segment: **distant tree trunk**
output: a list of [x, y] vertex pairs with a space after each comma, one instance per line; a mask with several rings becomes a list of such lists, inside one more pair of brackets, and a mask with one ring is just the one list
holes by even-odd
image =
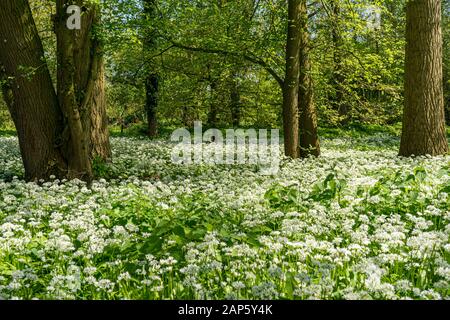
[[405, 103], [400, 155], [405, 156], [430, 154], [432, 156], [445, 154], [449, 151], [446, 134], [443, 91], [443, 74], [442, 61], [443, 55], [441, 21], [441, 0], [414, 0], [407, 3], [406, 50], [405, 75]]
[[300, 156], [304, 158], [310, 155], [316, 156], [320, 156], [320, 144], [318, 134], [316, 109], [314, 103], [313, 82], [311, 72], [311, 63], [309, 53], [310, 48], [309, 45], [308, 18], [308, 13], [306, 0], [301, 0], [301, 24], [300, 28], [301, 32], [300, 63], [299, 93], [298, 97], [299, 111], [300, 150]]
[[146, 81], [145, 87], [146, 87], [146, 109], [148, 128], [148, 135], [153, 138], [158, 135], [158, 130], [156, 109], [158, 104], [158, 88], [159, 82], [157, 74], [151, 73], [153, 74], [148, 75]]
[[[84, 0], [73, 1], [67, 0], [57, 0], [56, 5], [57, 11], [55, 27], [57, 38], [58, 82], [58, 92], [59, 104], [64, 114], [66, 129], [66, 151], [68, 166], [68, 177], [82, 179], [88, 181], [92, 179], [92, 157], [98, 157], [105, 160], [110, 159], [109, 135], [107, 126], [106, 109], [104, 90], [104, 70], [102, 53], [100, 44], [96, 37], [93, 29], [99, 24], [100, 16], [98, 5]], [[67, 7], [72, 4], [76, 4], [84, 9], [80, 31], [67, 29], [66, 23], [68, 19]]]
[[2, 90], [18, 134], [20, 149], [25, 170], [25, 179], [30, 180], [47, 179], [50, 175], [63, 176], [66, 170], [66, 164], [59, 148], [60, 135], [63, 129], [61, 112], [58, 105], [58, 101], [44, 57], [43, 47], [36, 28], [28, 2], [24, 0], [0, 0], [0, 67], [3, 80]]
[[288, 29], [286, 53], [286, 73], [283, 91], [283, 117], [284, 135], [285, 155], [294, 159], [299, 157], [299, 132], [298, 103], [299, 87], [300, 65], [300, 57], [301, 34], [300, 30], [301, 10], [301, 0], [288, 0]]
[[187, 127], [191, 127], [194, 125], [194, 121], [192, 116], [190, 110], [192, 110], [196, 107], [194, 106], [183, 106], [182, 113], [182, 121], [183, 125]]
[[238, 127], [240, 125], [241, 113], [241, 100], [239, 84], [238, 82], [237, 75], [233, 75], [233, 77], [231, 85], [231, 91], [230, 98], [231, 102], [230, 106], [232, 119], [232, 123], [234, 127]]
[[217, 80], [212, 78], [213, 77], [209, 76], [211, 95], [212, 98], [210, 103], [210, 107], [207, 118], [207, 124], [212, 127], [216, 126], [217, 124], [217, 120], [218, 112], [216, 103], [213, 98], [215, 94], [215, 92], [217, 88]]
[[211, 103], [210, 108], [207, 119], [207, 122], [208, 126], [213, 127], [215, 127], [217, 124], [217, 106], [214, 104], [216, 103]]
[[339, 24], [341, 13], [341, 8], [339, 2], [341, 0], [332, 0], [330, 4], [332, 8], [332, 26], [331, 30], [333, 50], [333, 69], [331, 83], [334, 89], [334, 93], [331, 97], [330, 101], [333, 109], [337, 111], [340, 118], [340, 124], [346, 125], [349, 121], [349, 117], [350, 107], [345, 99], [344, 88], [345, 77], [343, 67], [342, 49], [343, 41]]
[[[158, 73], [153, 70], [150, 70], [151, 66], [147, 72], [145, 83], [146, 95], [146, 101], [145, 108], [147, 116], [148, 134], [152, 138], [157, 136], [158, 132], [157, 115], [156, 111], [158, 106], [158, 98], [159, 80]], [[144, 34], [144, 52], [146, 53], [155, 51], [157, 45], [156, 40], [156, 36], [153, 30], [148, 30], [147, 25]], [[155, 19], [156, 11], [156, 6], [157, 0], [143, 0], [144, 10], [144, 15], [147, 23], [151, 23]]]

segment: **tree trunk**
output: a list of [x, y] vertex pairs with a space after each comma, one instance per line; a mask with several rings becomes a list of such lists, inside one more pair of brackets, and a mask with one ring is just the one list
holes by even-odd
[[90, 100], [88, 103], [91, 109], [90, 124], [91, 128], [90, 149], [90, 155], [92, 159], [96, 158], [102, 161], [107, 162], [111, 161], [112, 156], [109, 138], [108, 118], [106, 108], [105, 83], [105, 70], [103, 58], [100, 54], [100, 45], [97, 49], [98, 59], [98, 63], [91, 72], [96, 75], [93, 92]]
[[344, 125], [349, 122], [349, 116], [350, 108], [345, 98], [345, 89], [344, 84], [345, 80], [345, 76], [343, 68], [343, 64], [342, 51], [343, 41], [339, 25], [341, 13], [341, 8], [338, 0], [331, 1], [332, 13], [332, 29], [331, 27], [333, 50], [333, 69], [331, 81], [334, 91], [330, 100], [333, 109], [337, 111], [339, 116], [339, 123]]
[[187, 127], [192, 127], [194, 124], [194, 120], [193, 122], [192, 117], [189, 111], [189, 109], [193, 109], [196, 107], [187, 106], [183, 106], [182, 113], [182, 124]]
[[210, 106], [210, 109], [208, 113], [207, 122], [208, 126], [213, 127], [215, 127], [217, 124], [217, 107], [215, 103], [213, 101]]
[[57, 12], [55, 28], [57, 39], [58, 81], [58, 93], [59, 103], [65, 119], [65, 129], [66, 147], [65, 152], [68, 164], [68, 177], [82, 179], [88, 181], [92, 179], [92, 158], [99, 158], [106, 160], [110, 158], [111, 154], [109, 143], [109, 135], [107, 126], [106, 107], [104, 92], [104, 68], [101, 47], [95, 36], [92, 28], [100, 22], [98, 5], [82, 0], [75, 1], [77, 5], [83, 8], [84, 12], [80, 30], [71, 30], [67, 28], [66, 23], [68, 19], [67, 8], [73, 1], [63, 0], [57, 0]]
[[[157, 73], [153, 70], [147, 70], [146, 81], [145, 79], [146, 99], [145, 109], [147, 114], [148, 134], [151, 138], [156, 137], [158, 133], [156, 112], [158, 105], [158, 100], [159, 78]], [[148, 30], [146, 29], [144, 33], [144, 53], [155, 51], [157, 45], [154, 31], [152, 29]], [[145, 19], [148, 24], [151, 24], [154, 19], [156, 14], [156, 0], [144, 0], [143, 2]]]
[[214, 98], [217, 88], [217, 80], [213, 78], [209, 74], [210, 89], [211, 95], [210, 108], [207, 117], [207, 122], [208, 126], [213, 127], [217, 126], [218, 119], [217, 121], [218, 113], [217, 106]]
[[230, 106], [232, 119], [232, 123], [234, 127], [238, 127], [240, 125], [241, 113], [241, 99], [239, 86], [238, 79], [237, 75], [233, 75], [231, 86], [231, 91], [230, 98], [231, 102]]
[[158, 132], [157, 123], [156, 110], [158, 103], [158, 87], [159, 83], [158, 78], [158, 74], [152, 73], [147, 76], [145, 87], [146, 87], [146, 108], [145, 106], [147, 116], [148, 128], [148, 135], [153, 138], [157, 136]]
[[66, 164], [58, 147], [62, 130], [62, 115], [58, 105], [58, 101], [44, 57], [43, 47], [27, 0], [1, 0], [0, 5], [0, 66], [3, 70], [2, 90], [18, 134], [20, 149], [25, 171], [25, 179], [30, 180], [46, 179], [51, 175], [62, 176], [66, 170]]
[[405, 77], [405, 104], [403, 122], [403, 128], [400, 151], [400, 156], [439, 155], [446, 154], [448, 150], [448, 144], [446, 134], [443, 91], [442, 38], [441, 21], [441, 0], [416, 0], [408, 2], [407, 7], [406, 46]]
[[[75, 85], [78, 104], [83, 108], [91, 112], [85, 112], [83, 122], [85, 128], [90, 128], [89, 149], [89, 154], [91, 158], [98, 158], [104, 161], [110, 160], [111, 156], [111, 150], [109, 140], [108, 119], [106, 109], [105, 86], [105, 71], [102, 46], [95, 34], [95, 27], [100, 24], [100, 10], [98, 6], [86, 0], [78, 0], [78, 5], [86, 10], [83, 16], [82, 29], [75, 34], [75, 49], [74, 53], [75, 75]], [[66, 0], [66, 4], [71, 2]]]
[[301, 10], [301, 0], [288, 0], [288, 31], [286, 53], [286, 73], [283, 94], [283, 117], [284, 135], [285, 155], [294, 159], [299, 157], [299, 132], [298, 128], [299, 124], [298, 111], [299, 80], [300, 72], [300, 56], [301, 34], [300, 30]]
[[317, 157], [320, 156], [320, 144], [318, 134], [316, 109], [314, 104], [313, 83], [311, 72], [311, 63], [309, 53], [310, 48], [309, 45], [308, 18], [308, 13], [306, 0], [301, 0], [301, 29], [300, 67], [299, 90], [298, 98], [299, 110], [300, 151], [300, 156], [303, 158], [312, 155]]

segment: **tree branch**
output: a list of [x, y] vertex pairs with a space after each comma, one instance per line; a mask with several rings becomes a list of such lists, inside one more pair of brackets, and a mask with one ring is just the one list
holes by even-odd
[[263, 68], [277, 81], [281, 88], [285, 87], [284, 86], [284, 79], [278, 75], [276, 71], [265, 61], [261, 59], [252, 56], [244, 53], [239, 53], [221, 49], [217, 49], [194, 47], [188, 46], [172, 41], [171, 42], [174, 47], [185, 50], [189, 51], [206, 53], [215, 54], [225, 55], [243, 58], [244, 59], [250, 62], [260, 66]]

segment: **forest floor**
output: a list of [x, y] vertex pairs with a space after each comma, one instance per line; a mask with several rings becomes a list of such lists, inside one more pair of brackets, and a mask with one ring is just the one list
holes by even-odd
[[163, 140], [150, 141], [139, 137], [112, 137], [114, 159], [111, 165], [96, 165], [95, 170], [100, 177], [89, 189], [80, 181], [54, 181], [41, 184], [27, 183], [20, 179], [23, 173], [17, 139], [13, 136], [0, 136], [0, 298], [75, 299], [200, 299], [204, 298], [233, 299], [450, 299], [450, 157], [398, 158], [397, 153], [399, 140], [394, 131], [390, 132], [322, 130], [323, 157], [295, 161], [282, 158], [278, 175], [262, 176], [256, 166], [174, 165], [170, 160], [171, 144]]

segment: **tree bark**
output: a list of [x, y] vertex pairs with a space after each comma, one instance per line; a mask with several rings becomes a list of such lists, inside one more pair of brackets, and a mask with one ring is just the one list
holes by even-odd
[[107, 114], [105, 90], [105, 70], [104, 61], [101, 52], [101, 46], [97, 47], [98, 63], [91, 71], [95, 76], [93, 83], [94, 86], [92, 95], [87, 103], [91, 107], [90, 124], [91, 128], [90, 147], [90, 154], [92, 160], [96, 158], [104, 162], [111, 162], [112, 154], [109, 138], [108, 118]]
[[[91, 128], [86, 128], [86, 115], [90, 113], [88, 110], [83, 110], [79, 101], [81, 97], [76, 93], [80, 93], [77, 87], [81, 75], [76, 74], [75, 57], [75, 50], [85, 49], [79, 47], [79, 41], [74, 34], [79, 31], [67, 29], [66, 22], [69, 17], [66, 12], [68, 3], [64, 0], [58, 0], [56, 3], [57, 22], [56, 26], [57, 44], [58, 79], [57, 83], [59, 104], [64, 115], [66, 124], [65, 133], [66, 140], [64, 144], [68, 163], [68, 178], [78, 178], [84, 180], [91, 180], [93, 175], [89, 154], [89, 137], [87, 134]], [[85, 92], [86, 95], [91, 93]]]
[[[96, 38], [94, 28], [100, 22], [99, 9], [96, 4], [81, 0], [76, 1], [64, 0], [57, 0], [56, 4], [57, 10], [55, 28], [57, 39], [58, 78], [58, 92], [59, 104], [65, 118], [65, 152], [68, 164], [68, 177], [90, 181], [93, 177], [92, 166], [92, 159], [99, 158], [106, 161], [111, 158], [106, 112], [106, 105], [104, 89], [104, 69], [100, 43]], [[66, 11], [70, 4], [75, 4], [83, 8], [84, 12], [80, 30], [71, 30], [67, 28], [66, 23], [69, 17]]]
[[42, 45], [28, 2], [24, 0], [1, 0], [0, 5], [0, 68], [3, 72], [2, 90], [18, 134], [20, 149], [25, 171], [25, 179], [30, 180], [47, 179], [50, 175], [61, 176], [66, 170], [66, 165], [61, 152], [58, 146], [62, 129], [62, 114], [58, 105], [58, 101], [47, 66]]
[[448, 143], [446, 135], [443, 90], [443, 49], [441, 23], [441, 0], [414, 0], [407, 3], [406, 48], [405, 77], [405, 102], [400, 152], [400, 156], [439, 155], [448, 153]]
[[[148, 132], [149, 137], [156, 137], [158, 133], [157, 113], [156, 112], [158, 105], [158, 98], [159, 80], [158, 73], [153, 70], [147, 70], [145, 83], [146, 95], [146, 99], [145, 108], [147, 116]], [[157, 49], [156, 36], [154, 32], [146, 26], [146, 29], [144, 33], [144, 53], [155, 51]], [[145, 19], [148, 24], [153, 22], [151, 21], [155, 19], [156, 11], [156, 4], [157, 0], [144, 0], [143, 2]]]
[[283, 91], [283, 115], [284, 137], [285, 155], [294, 159], [299, 157], [299, 130], [298, 103], [299, 87], [300, 65], [300, 57], [301, 34], [300, 30], [301, 10], [301, 0], [288, 0], [288, 29], [286, 53], [286, 73]]
[[[85, 10], [83, 17], [81, 30], [72, 35], [72, 39], [75, 43], [74, 59], [75, 71], [75, 86], [78, 104], [84, 113], [83, 126], [90, 132], [89, 143], [89, 154], [91, 159], [98, 158], [104, 161], [110, 160], [111, 156], [111, 150], [109, 140], [108, 119], [106, 111], [105, 84], [105, 72], [102, 45], [98, 38], [96, 28], [100, 25], [101, 19], [99, 6], [85, 0], [78, 0], [76, 3]], [[69, 5], [71, 1], [65, 0], [66, 5]]]
[[304, 158], [312, 155], [317, 157], [320, 156], [320, 143], [318, 135], [317, 118], [316, 109], [314, 104], [313, 81], [311, 73], [311, 63], [309, 53], [310, 48], [309, 43], [308, 20], [307, 0], [301, 0], [301, 23], [300, 27], [301, 33], [300, 62], [299, 92], [298, 96], [299, 112], [300, 149], [300, 156]]

